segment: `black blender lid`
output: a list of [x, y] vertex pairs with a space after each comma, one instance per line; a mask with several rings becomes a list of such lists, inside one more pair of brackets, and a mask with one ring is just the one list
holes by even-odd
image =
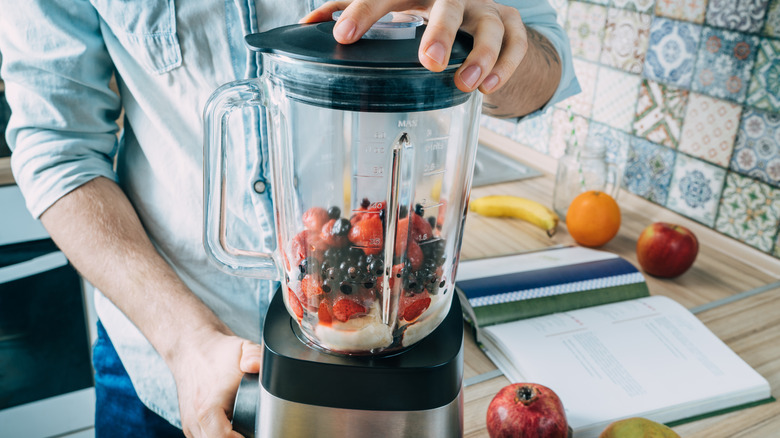
[[[421, 38], [426, 26], [422, 25], [417, 26], [412, 39], [369, 39], [365, 37], [351, 44], [340, 44], [333, 37], [334, 21], [311, 24], [297, 24], [280, 27], [265, 32], [248, 35], [245, 40], [251, 50], [266, 53], [271, 53], [288, 56], [294, 59], [323, 63], [361, 67], [393, 67], [404, 68], [423, 67], [417, 56]], [[453, 45], [448, 65], [459, 65], [465, 60], [473, 45], [473, 38], [465, 32], [459, 31]]]
[[425, 27], [420, 17], [392, 12], [381, 19], [357, 43], [342, 45], [333, 38], [334, 21], [311, 24], [296, 24], [246, 36], [246, 42], [250, 49], [264, 54], [264, 67], [277, 83], [283, 84], [285, 96], [293, 101], [331, 109], [366, 112], [410, 112], [434, 110], [456, 106], [467, 102], [471, 94], [460, 91], [454, 84], [454, 74], [457, 68], [466, 58], [472, 47], [472, 37], [465, 33], [458, 33], [450, 56], [449, 67], [440, 72], [433, 72], [424, 68], [418, 58], [418, 50]]

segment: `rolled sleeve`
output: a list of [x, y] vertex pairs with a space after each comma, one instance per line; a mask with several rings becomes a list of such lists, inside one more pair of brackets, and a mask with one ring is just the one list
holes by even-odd
[[6, 94], [11, 110], [6, 136], [12, 152], [11, 164], [14, 177], [26, 200], [28, 208], [35, 217], [39, 217], [46, 209], [63, 196], [99, 175], [116, 180], [112, 159], [116, 152], [118, 127], [115, 122], [120, 110], [120, 98], [108, 87], [114, 70], [111, 61], [102, 41], [97, 14], [86, 0], [67, 2], [28, 1], [4, 10], [0, 17], [0, 51], [2, 58], [0, 74], [6, 85]]
[[568, 36], [563, 28], [558, 24], [556, 12], [547, 1], [537, 0], [503, 0], [498, 2], [516, 8], [520, 13], [525, 25], [544, 35], [557, 50], [561, 63], [561, 76], [558, 87], [552, 97], [540, 111], [544, 111], [555, 104], [580, 92], [581, 88], [576, 78], [572, 60], [572, 56]]

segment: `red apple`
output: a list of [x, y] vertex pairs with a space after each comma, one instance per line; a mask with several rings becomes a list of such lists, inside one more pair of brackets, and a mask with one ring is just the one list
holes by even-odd
[[570, 434], [563, 405], [557, 394], [547, 387], [533, 383], [515, 383], [506, 386], [499, 391], [489, 404], [486, 421], [488, 434], [492, 438], [566, 438]]
[[688, 229], [679, 225], [662, 222], [655, 222], [644, 229], [638, 237], [636, 251], [639, 264], [648, 274], [658, 277], [671, 278], [679, 276], [689, 269], [695, 261], [698, 251], [698, 241], [695, 235]]

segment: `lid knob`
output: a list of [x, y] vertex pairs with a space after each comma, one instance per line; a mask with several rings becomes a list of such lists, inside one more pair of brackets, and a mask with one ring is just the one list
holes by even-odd
[[[392, 40], [415, 39], [416, 35], [416, 28], [424, 24], [424, 20], [420, 16], [396, 12], [390, 12], [381, 18], [363, 35], [362, 39], [387, 40]], [[337, 21], [343, 11], [337, 11], [332, 14], [333, 21]]]

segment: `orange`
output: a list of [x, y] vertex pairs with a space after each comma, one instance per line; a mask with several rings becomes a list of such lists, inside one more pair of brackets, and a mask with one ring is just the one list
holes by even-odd
[[604, 245], [614, 237], [619, 230], [621, 222], [621, 214], [618, 204], [610, 195], [600, 191], [592, 190], [580, 194], [571, 201], [566, 216], [566, 223], [569, 233], [579, 245], [590, 247], [596, 247]]

